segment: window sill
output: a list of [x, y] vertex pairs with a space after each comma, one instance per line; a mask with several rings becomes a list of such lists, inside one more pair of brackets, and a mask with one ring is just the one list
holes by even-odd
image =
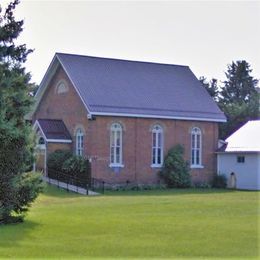
[[162, 165], [154, 164], [153, 165], [152, 163], [151, 168], [162, 168]]
[[202, 165], [191, 165], [190, 168], [193, 169], [202, 169], [205, 167]]
[[125, 166], [122, 164], [111, 164], [113, 163], [109, 164], [109, 167], [112, 168], [122, 168]]

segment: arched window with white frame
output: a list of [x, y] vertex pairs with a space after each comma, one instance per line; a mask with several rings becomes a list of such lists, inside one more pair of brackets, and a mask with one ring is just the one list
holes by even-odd
[[152, 129], [152, 167], [161, 167], [163, 163], [163, 128], [159, 125], [155, 125]]
[[38, 141], [38, 145], [45, 145], [45, 141], [43, 137], [39, 137]]
[[41, 150], [45, 150], [46, 148], [46, 144], [45, 140], [42, 136], [38, 136], [37, 144], [36, 147]]
[[67, 84], [64, 80], [60, 80], [57, 84], [55, 90], [57, 94], [61, 94], [65, 93], [69, 91], [69, 88]]
[[191, 167], [203, 166], [202, 165], [202, 134], [200, 128], [196, 127], [193, 127], [191, 133]]
[[122, 126], [118, 123], [114, 123], [111, 125], [110, 132], [110, 166], [122, 166]]
[[84, 134], [81, 128], [80, 128], [76, 130], [76, 155], [82, 156], [83, 154], [83, 149], [84, 145], [83, 147], [84, 141]]

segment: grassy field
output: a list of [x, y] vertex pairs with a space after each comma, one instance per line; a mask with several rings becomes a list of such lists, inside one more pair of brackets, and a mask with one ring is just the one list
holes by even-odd
[[243, 191], [203, 190], [182, 190], [119, 192], [111, 192], [101, 196], [87, 197], [62, 191], [52, 187], [48, 187], [45, 193], [40, 196], [31, 209], [24, 223], [5, 226], [0, 226], [0, 257], [25, 258], [78, 258], [82, 257], [109, 258], [202, 258], [255, 258], [259, 256], [258, 246], [259, 228], [258, 224], [259, 216], [258, 205], [259, 193]]

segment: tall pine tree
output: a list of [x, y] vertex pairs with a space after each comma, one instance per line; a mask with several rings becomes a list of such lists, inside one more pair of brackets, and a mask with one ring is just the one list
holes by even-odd
[[250, 103], [251, 99], [257, 92], [256, 88], [259, 80], [253, 78], [250, 74], [252, 71], [249, 64], [244, 60], [241, 61], [233, 62], [229, 65], [226, 73], [225, 74], [227, 79], [224, 84], [220, 92], [220, 103], [226, 104], [231, 103]]
[[220, 137], [224, 139], [227, 137], [249, 120], [259, 119], [259, 94], [257, 88], [258, 80], [253, 78], [251, 75], [252, 71], [249, 64], [244, 60], [240, 61], [232, 62], [228, 67], [226, 74], [226, 81], [222, 82], [225, 83], [220, 92], [219, 101], [219, 105], [222, 110], [227, 116], [227, 123], [222, 124], [220, 127]]
[[[23, 213], [27, 211], [29, 205], [35, 199], [42, 188], [40, 176], [32, 173], [24, 173], [27, 169], [28, 163], [32, 162], [33, 154], [33, 142], [31, 126], [25, 120], [25, 116], [29, 111], [32, 104], [32, 99], [29, 94], [30, 80], [30, 74], [25, 72], [23, 65], [26, 60], [27, 56], [33, 50], [27, 49], [26, 45], [16, 45], [15, 41], [23, 29], [23, 21], [16, 21], [14, 17], [14, 11], [20, 0], [15, 0], [9, 4], [5, 10], [0, 7], [0, 223], [6, 223], [22, 219]], [[19, 217], [15, 219], [14, 214]]]

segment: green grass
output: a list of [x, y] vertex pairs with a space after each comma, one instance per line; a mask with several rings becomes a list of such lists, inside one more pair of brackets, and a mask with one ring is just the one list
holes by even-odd
[[258, 204], [259, 192], [212, 190], [182, 190], [119, 192], [110, 192], [103, 196], [90, 197], [69, 193], [48, 186], [45, 194], [41, 195], [33, 205], [24, 223], [5, 226], [0, 226], [0, 257], [23, 258], [95, 258], [192, 258], [255, 258], [259, 256], [258, 245], [259, 227], [257, 223], [259, 219]]

